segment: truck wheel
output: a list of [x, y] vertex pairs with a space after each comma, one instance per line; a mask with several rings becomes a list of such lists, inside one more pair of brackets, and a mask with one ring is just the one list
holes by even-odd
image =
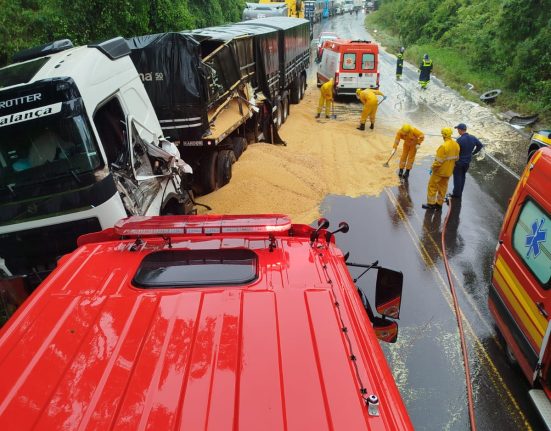
[[183, 203], [179, 203], [176, 199], [171, 199], [164, 207], [161, 211], [161, 215], [182, 215], [186, 214], [185, 211], [185, 207]]
[[290, 111], [290, 107], [289, 98], [286, 96], [285, 96], [282, 101], [282, 124], [285, 123], [289, 115]]
[[275, 121], [276, 130], [279, 130], [283, 122], [283, 110], [281, 101], [277, 103], [276, 123]]
[[232, 139], [232, 141], [233, 145], [232, 145], [236, 160], [238, 160], [247, 147], [247, 140], [243, 137], [236, 137]]
[[506, 342], [505, 345], [505, 354], [507, 362], [512, 366], [516, 366], [518, 363], [516, 357], [515, 357], [513, 352], [509, 345]]
[[301, 75], [301, 94], [300, 99], [302, 100], [305, 94], [307, 86], [306, 77], [306, 75]]
[[183, 203], [184, 211], [184, 215], [195, 214], [197, 213], [197, 211], [193, 204], [194, 198], [193, 192], [194, 191], [188, 190]]
[[297, 76], [293, 82], [293, 83], [291, 87], [290, 99], [291, 103], [296, 104], [300, 103], [301, 95], [301, 90], [302, 86], [301, 77]]
[[227, 184], [231, 180], [232, 174], [232, 166], [236, 160], [236, 156], [232, 150], [223, 150], [218, 153], [217, 168], [217, 172], [218, 186], [222, 187]]
[[217, 167], [218, 151], [211, 151], [204, 156], [201, 162], [200, 171], [200, 181], [202, 194], [207, 194], [213, 192], [217, 187]]

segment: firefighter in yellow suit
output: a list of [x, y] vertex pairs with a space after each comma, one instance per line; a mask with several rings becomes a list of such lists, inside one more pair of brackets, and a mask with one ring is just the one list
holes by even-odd
[[438, 210], [442, 208], [448, 187], [448, 181], [454, 170], [455, 164], [459, 157], [460, 147], [458, 143], [451, 138], [452, 132], [452, 128], [444, 128], [440, 131], [444, 141], [437, 150], [435, 159], [432, 165], [431, 174], [428, 185], [427, 196], [427, 204], [421, 205], [425, 209], [431, 209]]
[[365, 130], [365, 124], [368, 116], [370, 120], [370, 129], [373, 129], [374, 127], [375, 120], [378, 107], [378, 100], [377, 96], [379, 95], [384, 97], [384, 95], [381, 91], [374, 89], [368, 89], [363, 90], [359, 89], [356, 90], [356, 95], [363, 105], [363, 108], [360, 120], [360, 126], [356, 129], [361, 130]]
[[334, 95], [334, 79], [332, 78], [320, 87], [320, 95], [318, 107], [317, 114], [315, 118], [319, 118], [322, 110], [325, 104], [325, 117], [330, 119], [330, 110], [333, 103]]
[[403, 148], [399, 164], [399, 169], [398, 176], [406, 179], [408, 178], [414, 162], [417, 150], [424, 139], [424, 135], [422, 131], [408, 124], [404, 124], [398, 131], [396, 134], [393, 148], [396, 150], [399, 144], [400, 140], [404, 140]]

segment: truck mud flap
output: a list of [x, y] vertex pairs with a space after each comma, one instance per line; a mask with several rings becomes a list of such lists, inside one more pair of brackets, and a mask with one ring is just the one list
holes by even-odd
[[277, 126], [274, 122], [274, 116], [272, 106], [272, 104], [267, 101], [265, 101], [263, 106], [261, 123], [262, 125], [262, 132], [264, 137], [263, 141], [266, 142], [277, 145], [287, 145], [285, 141], [283, 141], [278, 132]]

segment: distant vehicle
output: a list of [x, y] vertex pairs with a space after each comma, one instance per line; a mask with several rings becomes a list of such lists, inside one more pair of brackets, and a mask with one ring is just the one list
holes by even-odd
[[[285, 16], [299, 18], [305, 18], [303, 5], [303, 1], [299, 0], [279, 0], [274, 1], [270, 0], [259, 0], [258, 5], [269, 6], [280, 11], [282, 7], [286, 7], [287, 15], [282, 15]], [[260, 12], [258, 16], [253, 16], [256, 14], [251, 13], [252, 17], [248, 18], [243, 17], [243, 20], [247, 19], [251, 19], [260, 18], [271, 16], [283, 16], [281, 15], [271, 15], [267, 14], [264, 16], [262, 16], [263, 12]], [[247, 3], [246, 9], [252, 9], [256, 3]], [[266, 10], [261, 7], [261, 8], [257, 10]]]
[[377, 11], [378, 1], [376, 0], [372, 0], [368, 1], [365, 1], [364, 8], [364, 9], [366, 13], [375, 11], [376, 9]]
[[322, 49], [324, 42], [325, 42], [329, 40], [334, 40], [339, 38], [339, 37], [336, 33], [332, 32], [321, 32], [319, 38], [317, 45], [316, 57], [316, 61], [320, 61], [322, 54]]
[[335, 0], [334, 4], [335, 10], [335, 14], [338, 15], [342, 15], [344, 12], [344, 0]]
[[354, 0], [345, 0], [343, 8], [344, 8], [344, 13], [352, 13], [354, 9]]
[[244, 21], [261, 18], [272, 17], [285, 17], [289, 15], [289, 11], [288, 7], [285, 3], [265, 4], [250, 3], [246, 3], [246, 6], [243, 12], [242, 20]]
[[[57, 270], [41, 284], [30, 301], [26, 301], [0, 331], [1, 414], [0, 430], [75, 430], [173, 430], [292, 430], [409, 431], [414, 429], [378, 340], [394, 342], [397, 335], [404, 274], [378, 266], [377, 261], [369, 265], [348, 262], [323, 219], [317, 228], [292, 222], [282, 214], [247, 216], [176, 216], [122, 219], [113, 228], [79, 238], [79, 249], [62, 258]], [[350, 266], [377, 271], [375, 289], [368, 295], [358, 288], [348, 270]], [[349, 231], [343, 221], [336, 232]]]
[[304, 14], [305, 19], [307, 19], [312, 23], [316, 23], [320, 21], [322, 17], [324, 6], [324, 0], [317, 0], [315, 1], [304, 1]]
[[533, 132], [531, 136], [530, 141], [528, 152], [528, 161], [539, 148], [551, 146], [551, 130], [542, 130]]
[[379, 49], [378, 45], [369, 41], [336, 39], [336, 40], [325, 41], [322, 47], [321, 59], [319, 63], [317, 74], [317, 84], [319, 86], [330, 79], [334, 77], [334, 86], [336, 95], [354, 95], [357, 89], [373, 88], [377, 89], [379, 86], [378, 57]]
[[547, 430], [551, 427], [551, 287], [551, 148], [545, 147], [534, 152], [519, 182], [509, 204], [499, 236], [493, 266], [493, 272], [488, 301], [490, 311], [505, 342], [506, 353], [510, 362], [516, 362], [533, 388], [528, 393], [547, 426]]

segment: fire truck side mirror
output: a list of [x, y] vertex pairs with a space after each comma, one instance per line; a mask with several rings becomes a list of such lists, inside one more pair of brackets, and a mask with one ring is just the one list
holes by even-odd
[[398, 323], [394, 321], [379, 317], [374, 317], [373, 322], [373, 328], [378, 339], [382, 341], [392, 343], [396, 342], [398, 335]]
[[385, 268], [379, 268], [377, 276], [376, 288], [375, 307], [378, 313], [383, 316], [398, 319], [400, 312], [403, 281], [403, 273]]

